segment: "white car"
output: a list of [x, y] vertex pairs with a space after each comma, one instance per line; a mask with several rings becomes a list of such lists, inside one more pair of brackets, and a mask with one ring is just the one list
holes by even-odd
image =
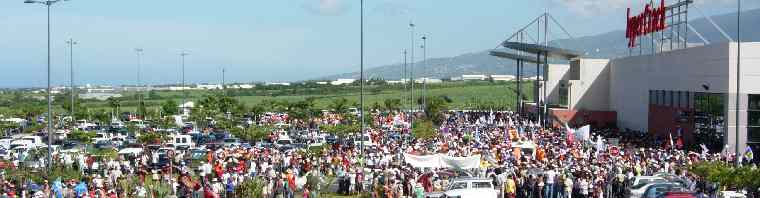
[[464, 178], [452, 180], [444, 193], [444, 197], [472, 198], [494, 198], [498, 197], [498, 191], [494, 187], [490, 179], [484, 178]]
[[651, 183], [663, 183], [668, 181], [664, 178], [659, 176], [636, 176], [638, 177], [634, 177], [633, 182], [631, 185], [634, 186]]
[[674, 183], [668, 183], [664, 181], [661, 182], [657, 181], [658, 182], [646, 183], [641, 183], [637, 185], [632, 186], [629, 190], [628, 193], [628, 197], [631, 198], [654, 197], [655, 197], [653, 193], [659, 192], [663, 191], [659, 189], [669, 189], [674, 188], [681, 187], [680, 184]]

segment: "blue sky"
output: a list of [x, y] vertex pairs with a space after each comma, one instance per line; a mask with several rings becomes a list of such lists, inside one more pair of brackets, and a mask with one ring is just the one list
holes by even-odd
[[[359, 0], [228, 0], [224, 1], [170, 0], [72, 0], [53, 5], [53, 34], [52, 38], [53, 84], [68, 83], [68, 50], [64, 41], [72, 37], [80, 43], [73, 49], [77, 83], [108, 84], [127, 84], [136, 82], [136, 56], [133, 48], [144, 48], [142, 73], [145, 83], [179, 83], [180, 52], [187, 51], [186, 77], [189, 82], [219, 83], [221, 66], [227, 68], [227, 80], [240, 82], [299, 80], [359, 70]], [[433, 57], [445, 57], [494, 48], [497, 43], [547, 9], [575, 36], [591, 35], [624, 28], [625, 8], [629, 6], [640, 9], [642, 3], [637, 0], [365, 0], [365, 66], [370, 67], [401, 62], [401, 50], [409, 47], [408, 21], [412, 20], [416, 25], [418, 34], [428, 34], [428, 56]], [[22, 0], [2, 0], [0, 4], [0, 66], [0, 87], [45, 86], [46, 26], [44, 6], [36, 4], [24, 4]], [[698, 0], [698, 4], [708, 15], [728, 12], [735, 7], [734, 0]], [[758, 8], [758, 1], [746, 0], [747, 8]]]

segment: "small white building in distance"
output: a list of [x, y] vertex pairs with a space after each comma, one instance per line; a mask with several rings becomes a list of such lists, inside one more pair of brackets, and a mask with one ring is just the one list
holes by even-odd
[[233, 85], [229, 85], [225, 86], [228, 88], [237, 89], [250, 89], [255, 87], [255, 85], [247, 84], [234, 84]]
[[433, 84], [442, 83], [442, 81], [441, 79], [425, 78], [417, 78], [419, 79], [415, 79], [415, 83], [422, 84], [422, 83]]
[[355, 79], [338, 79], [329, 83], [332, 85], [341, 85], [354, 83], [357, 80]]
[[315, 83], [318, 85], [326, 85], [330, 83], [326, 81], [325, 81], [320, 81]]
[[398, 84], [407, 83], [408, 81], [408, 79], [402, 79], [398, 80], [386, 80], [386, 83], [389, 84]]
[[214, 84], [201, 84], [197, 85], [197, 88], [200, 89], [210, 90], [223, 89], [222, 85]]
[[461, 78], [466, 81], [469, 80], [476, 80], [483, 81], [487, 79], [488, 77], [485, 75], [462, 75]]
[[491, 80], [496, 81], [513, 81], [517, 78], [515, 76], [511, 75], [490, 75], [491, 79]]
[[274, 85], [289, 86], [291, 85], [291, 83], [285, 82], [270, 82], [266, 83], [266, 85], [271, 85], [269, 86]]
[[171, 91], [175, 91], [188, 90], [192, 90], [192, 88], [190, 87], [174, 86], [170, 86], [168, 89]]

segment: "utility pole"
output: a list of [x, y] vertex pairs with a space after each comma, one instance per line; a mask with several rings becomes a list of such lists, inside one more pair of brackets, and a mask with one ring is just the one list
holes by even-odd
[[[427, 105], [427, 80], [429, 76], [429, 75], [425, 74], [427, 75], [423, 78], [423, 84], [422, 103], [421, 108], [423, 112], [425, 112]], [[423, 51], [423, 64], [422, 68], [424, 73], [428, 71], [430, 71], [425, 68], [428, 67], [427, 62], [426, 50], [427, 48], [426, 41], [427, 37], [426, 36], [422, 36], [423, 45], [421, 47]]]
[[741, 0], [737, 0], [738, 5], [737, 6], [737, 53], [736, 84], [737, 82], [736, 89], [736, 101], [735, 109], [736, 107], [735, 118], [736, 129], [735, 138], [735, 164], [738, 168], [741, 165], [740, 160], [740, 137], [739, 139], [740, 131], [740, 103], [741, 91], [740, 87], [741, 79], [741, 63], [741, 17]]
[[365, 85], [364, 78], [364, 0], [360, 0], [360, 92], [361, 90], [360, 97], [360, 120], [361, 118], [360, 125], [361, 129], [360, 142], [360, 165], [363, 166], [364, 164], [364, 141], [365, 123], [364, 116], [365, 118], [364, 105], [364, 83]]
[[142, 85], [141, 80], [141, 57], [143, 50], [142, 48], [137, 48], [135, 49], [137, 60], [137, 83], [136, 87], [137, 87], [138, 100], [139, 98], [138, 111], [140, 117], [141, 115], [141, 119], [144, 119], [145, 115], [143, 114], [146, 112], [142, 112], [143, 107], [144, 109], [143, 97], [144, 97], [141, 89]]
[[70, 64], [70, 89], [71, 87], [70, 94], [71, 98], [70, 115], [72, 124], [75, 123], [75, 101], [76, 89], [74, 85], [74, 76], [73, 55], [73, 46], [79, 43], [77, 43], [77, 42], [72, 39], [68, 39], [70, 40], [66, 42], [69, 46]]
[[[53, 120], [52, 103], [51, 90], [52, 92], [51, 83], [51, 20], [51, 6], [56, 3], [62, 0], [60, 0], [34, 1], [36, 0], [25, 0], [24, 3], [37, 3], [45, 5], [47, 9], [47, 98], [48, 104], [47, 121], [48, 143], [53, 143]], [[49, 177], [52, 173], [53, 162], [52, 159], [52, 147], [48, 145], [48, 149], [47, 164], [48, 162], [47, 171]]]
[[410, 92], [410, 101], [412, 105], [410, 112], [410, 124], [413, 126], [416, 108], [415, 107], [414, 90], [415, 79], [414, 74], [414, 60], [415, 62], [414, 56], [415, 46], [414, 41], [416, 36], [415, 35], [415, 24], [411, 22], [409, 24], [411, 36], [411, 41], [410, 62], [410, 81], [411, 85]]
[[[401, 84], [403, 84], [403, 90], [401, 96], [401, 109], [403, 109], [403, 107], [407, 101], [404, 92], [408, 91], [407, 90], [407, 82], [404, 82], [409, 79], [407, 79], [408, 75], [407, 74], [407, 51], [405, 48], [402, 53], [403, 55], [403, 71], [401, 80]], [[410, 104], [410, 109], [411, 107], [411, 102]]]
[[185, 78], [185, 56], [189, 55], [190, 54], [186, 52], [182, 52], [180, 53], [181, 59], [181, 65], [182, 69], [181, 74], [181, 79], [182, 83], [181, 86], [183, 96], [182, 105], [181, 104], [182, 108], [183, 113], [184, 113], [186, 108], [187, 108], [185, 105], [187, 97], [186, 91]]

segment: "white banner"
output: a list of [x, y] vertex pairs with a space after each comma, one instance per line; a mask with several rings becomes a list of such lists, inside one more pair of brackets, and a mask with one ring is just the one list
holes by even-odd
[[575, 130], [576, 137], [578, 140], [585, 141], [590, 139], [590, 134], [591, 128], [590, 130], [590, 125], [587, 125]]
[[481, 156], [479, 155], [472, 155], [474, 156], [466, 157], [455, 157], [443, 156], [441, 159], [443, 167], [443, 168], [458, 169], [475, 169], [480, 167], [480, 162]]
[[439, 156], [437, 155], [429, 155], [425, 156], [413, 155], [405, 153], [404, 156], [404, 161], [414, 167], [419, 168], [437, 168], [441, 167], [441, 161]]
[[442, 154], [429, 155], [423, 156], [415, 155], [404, 153], [404, 161], [412, 166], [416, 168], [438, 168], [461, 169], [471, 169], [480, 168], [481, 155], [475, 155], [467, 157], [454, 157], [446, 156]]

